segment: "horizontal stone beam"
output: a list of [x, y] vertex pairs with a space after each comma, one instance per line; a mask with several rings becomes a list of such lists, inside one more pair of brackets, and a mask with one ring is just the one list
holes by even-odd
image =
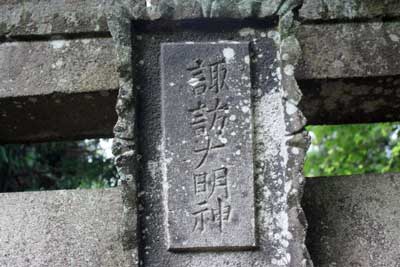
[[0, 193], [0, 266], [129, 266], [129, 255], [124, 251], [121, 239], [121, 225], [123, 210], [120, 188], [114, 189], [92, 190], [71, 190], [13, 193]]
[[377, 22], [375, 23], [354, 23], [302, 25], [299, 29], [298, 38], [300, 42], [303, 53], [303, 58], [300, 64], [299, 70], [296, 74], [297, 79], [312, 79], [345, 78], [400, 75], [400, 22]]
[[[64, 138], [69, 139], [112, 136], [112, 128], [116, 119], [114, 111], [116, 91], [119, 87], [116, 60], [116, 53], [111, 38], [87, 38], [81, 39], [23, 42], [5, 42], [0, 44], [0, 122], [3, 127], [0, 133], [0, 143], [41, 141]], [[303, 58], [296, 75], [304, 95], [301, 105], [309, 124], [348, 123], [390, 121], [399, 121], [400, 117], [397, 112], [399, 97], [398, 93], [400, 70], [400, 26], [398, 22], [384, 23], [353, 23], [329, 25], [304, 25], [300, 27], [299, 37], [303, 52]]]
[[[118, 188], [98, 190], [67, 190], [0, 194], [0, 264], [2, 266], [128, 266], [129, 257], [123, 249], [121, 240], [122, 202], [120, 192]], [[303, 204], [309, 225], [307, 245], [316, 266], [327, 266], [333, 262], [340, 266], [395, 266], [399, 259], [396, 248], [400, 246], [398, 238], [400, 227], [398, 221], [400, 194], [400, 174], [388, 174], [380, 175], [370, 174], [339, 177], [308, 178], [305, 188]]]
[[15, 143], [36, 142], [60, 140], [73, 140], [91, 138], [107, 137], [109, 138], [113, 136], [112, 130], [117, 120], [115, 109], [117, 90], [107, 90], [95, 92], [71, 94], [61, 93], [54, 94], [24, 97], [8, 98], [0, 98], [0, 143]]
[[400, 96], [399, 92], [400, 88], [400, 22], [388, 22], [386, 23], [354, 23], [301, 25], [298, 35], [303, 52], [303, 58], [299, 66], [296, 76], [299, 81], [299, 85], [304, 95], [301, 105], [302, 112], [307, 118], [309, 124], [371, 123], [375, 122], [400, 121], [400, 116], [398, 112]]
[[[85, 91], [117, 88], [116, 61], [116, 55], [111, 38], [95, 38], [91, 39], [64, 40], [33, 42], [7, 42], [0, 45], [0, 94], [4, 97], [4, 91], [26, 90], [27, 85], [31, 85], [45, 92], [54, 91]], [[344, 78], [400, 75], [400, 23], [396, 22], [387, 23], [355, 23], [327, 25], [301, 25], [298, 36], [303, 52], [303, 59], [295, 76], [300, 80], [309, 79]], [[11, 92], [10, 96], [16, 94]]]
[[[71, 0], [67, 1], [49, 0], [29, 0], [25, 1], [15, 0], [2, 0], [0, 4], [0, 36], [14, 38], [26, 36], [72, 34], [103, 33], [109, 34], [105, 15], [107, 0]], [[400, 2], [396, 0], [383, 1], [369, 0], [333, 0], [329, 1], [321, 0], [305, 0], [299, 12], [301, 19], [309, 22], [316, 21], [341, 20], [361, 20], [377, 18], [396, 18], [400, 17]], [[202, 16], [202, 10], [200, 5], [189, 1], [176, 1], [180, 4], [176, 8], [174, 17], [177, 18], [185, 16], [190, 17]], [[270, 16], [276, 13], [280, 5], [280, 1], [272, 0], [263, 2], [258, 11], [260, 16]], [[226, 5], [226, 9], [234, 15], [238, 11], [233, 12], [235, 5]], [[240, 7], [244, 10], [251, 10], [251, 0], [247, 7], [245, 3]], [[143, 2], [136, 9], [147, 9]]]
[[0, 36], [17, 37], [22, 36], [60, 34], [95, 33], [100, 32], [108, 32], [106, 16], [104, 10], [107, 0], [70, 0], [66, 1], [52, 0], [30, 0], [26, 1], [14, 0], [2, 0], [0, 3]]
[[400, 17], [400, 2], [397, 0], [380, 1], [374, 0], [328, 0], [330, 1], [322, 0], [304, 0], [302, 7], [299, 12], [300, 19], [310, 21], [346, 20], [360, 20], [376, 18], [391, 18]]
[[0, 98], [25, 96], [40, 95], [44, 95], [54, 93], [79, 93], [109, 90], [118, 88], [118, 79], [116, 63], [116, 59], [117, 55], [110, 38], [90, 38], [88, 39], [62, 40], [45, 41], [23, 42], [5, 42], [0, 44]]
[[383, 122], [391, 122], [400, 121], [400, 114], [398, 111], [400, 107], [400, 75], [395, 76], [371, 77], [339, 79], [303, 80], [298, 81], [303, 97], [299, 107], [307, 119], [309, 125], [326, 124], [366, 123]]
[[116, 54], [111, 39], [107, 38], [63, 40], [24, 42], [7, 42], [0, 44], [0, 125], [2, 125], [0, 132], [0, 143], [32, 142], [62, 139], [76, 139], [96, 137], [111, 137], [116, 118], [115, 108], [118, 85], [118, 77], [116, 65]]
[[400, 241], [398, 237], [400, 232], [399, 216], [400, 212], [400, 174], [370, 174], [339, 177], [307, 178], [303, 200], [303, 206], [309, 225], [307, 239], [307, 246], [315, 266], [397, 266], [400, 260], [398, 250], [400, 246]]

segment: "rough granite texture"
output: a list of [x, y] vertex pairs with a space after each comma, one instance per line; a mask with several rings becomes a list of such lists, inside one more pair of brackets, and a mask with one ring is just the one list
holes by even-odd
[[[108, 28], [106, 22], [107, 4], [111, 1], [101, 0], [72, 0], [66, 1], [50, 0], [31, 0], [27, 1], [15, 0], [5, 0], [0, 3], [0, 36], [5, 36], [9, 38], [19, 38], [30, 35], [67, 34], [108, 33]], [[255, 0], [245, 1], [239, 0], [229, 1], [225, 0], [221, 1], [207, 0], [182, 1], [162, 0], [144, 0], [142, 1], [126, 1], [127, 11], [136, 19], [156, 19], [161, 17], [171, 19], [183, 19], [207, 17], [228, 17], [232, 18], [257, 17], [263, 17], [275, 15], [292, 6], [297, 1], [268, 0], [260, 1]]]
[[398, 75], [400, 71], [400, 28], [400, 22], [375, 22], [371, 23], [348, 23], [334, 24], [312, 25], [301, 25], [297, 36], [300, 42], [303, 53], [303, 58], [299, 65], [300, 66], [295, 76], [299, 79], [313, 79], [336, 78]]
[[[304, 243], [306, 222], [300, 204], [304, 179], [302, 173], [302, 168], [305, 152], [308, 146], [307, 134], [303, 130], [306, 121], [297, 108], [301, 95], [294, 77], [294, 70], [300, 54], [299, 44], [293, 34], [294, 26], [293, 15], [289, 8], [293, 7], [294, 1], [282, 1], [278, 12], [281, 16], [279, 32], [271, 28], [266, 32], [246, 29], [233, 36], [236, 39], [252, 38], [254, 34], [260, 35], [270, 42], [275, 42], [277, 52], [259, 61], [271, 60], [269, 64], [258, 64], [263, 67], [270, 67], [268, 80], [260, 76], [260, 90], [255, 93], [253, 105], [255, 130], [256, 192], [256, 201], [258, 209], [257, 223], [259, 227], [260, 249], [253, 252], [197, 253], [170, 253], [166, 251], [163, 230], [163, 209], [159, 210], [163, 198], [162, 183], [158, 182], [161, 172], [160, 152], [157, 148], [156, 138], [159, 131], [159, 112], [153, 98], [159, 94], [158, 84], [151, 80], [149, 89], [141, 90], [143, 83], [135, 84], [135, 79], [158, 79], [157, 65], [158, 59], [149, 63], [145, 60], [132, 61], [132, 56], [137, 59], [145, 55], [131, 48], [144, 37], [131, 33], [131, 20], [142, 18], [146, 19], [169, 18], [177, 19], [214, 16], [213, 10], [218, 10], [221, 17], [243, 18], [251, 15], [258, 9], [242, 9], [247, 12], [236, 12], [250, 3], [251, 7], [258, 2], [241, 2], [245, 5], [226, 5], [225, 9], [217, 9], [216, 1], [203, 1], [202, 14], [179, 12], [192, 10], [185, 7], [190, 1], [160, 1], [147, 1], [144, 7], [143, 2], [115, 1], [110, 15], [109, 26], [117, 47], [120, 64], [120, 90], [117, 110], [119, 118], [115, 128], [114, 152], [118, 169], [123, 181], [125, 213], [126, 249], [132, 252], [132, 261], [144, 266], [312, 266]], [[153, 76], [133, 75], [145, 71], [147, 63]], [[151, 40], [157, 44], [158, 39], [146, 39], [146, 44], [152, 45]], [[139, 207], [136, 201], [137, 196], [144, 198]], [[137, 214], [141, 231], [137, 237]], [[142, 67], [133, 69], [135, 62]], [[194, 40], [205, 38], [198, 34]], [[169, 34], [173, 40], [180, 37]], [[139, 150], [143, 157], [139, 162]], [[265, 81], [270, 81], [268, 86], [264, 85]], [[157, 58], [158, 51], [152, 54]], [[137, 186], [144, 190], [139, 192]], [[140, 146], [136, 145], [138, 138]], [[208, 34], [207, 38], [213, 37]]]
[[[115, 90], [119, 87], [116, 53], [110, 38], [90, 38], [86, 39], [4, 43], [0, 44], [0, 96], [1, 100], [0, 123], [5, 126], [0, 132], [0, 141], [5, 142], [20, 142], [35, 140], [39, 141], [53, 139], [104, 136], [111, 136], [111, 125], [115, 124], [116, 117], [112, 110], [115, 100]], [[395, 56], [400, 50], [393, 51], [398, 45], [396, 37], [400, 35], [390, 35], [388, 30], [385, 34], [378, 32], [374, 34], [380, 38], [368, 37], [375, 24], [367, 23], [351, 23], [330, 25], [300, 25], [299, 39], [304, 51], [303, 69], [299, 66], [297, 75], [300, 80], [300, 86], [304, 96], [300, 105], [310, 124], [394, 121], [400, 120], [397, 110], [398, 106], [399, 71], [398, 62]], [[382, 25], [382, 29], [393, 29], [395, 34], [395, 22], [387, 22]], [[358, 65], [348, 59], [354, 54], [362, 64]], [[345, 39], [335, 38], [345, 32]], [[341, 55], [343, 51], [349, 56], [343, 59]], [[328, 29], [330, 34], [324, 33], [323, 28]], [[334, 77], [349, 77], [345, 79], [338, 79]], [[20, 112], [23, 108], [27, 116]], [[53, 94], [50, 99], [44, 96]], [[378, 79], [373, 76], [384, 75]], [[338, 45], [330, 46], [333, 41]], [[349, 78], [357, 75], [361, 78]], [[335, 79], [317, 79], [326, 77]]]
[[[181, 42], [177, 43], [161, 43], [160, 63], [161, 83], [163, 156], [166, 163], [163, 182], [167, 184], [166, 201], [167, 242], [170, 250], [202, 251], [225, 250], [244, 250], [256, 247], [253, 147], [253, 134], [251, 105], [250, 42], [227, 41], [223, 43], [208, 42], [194, 43]], [[274, 51], [274, 47], [271, 43], [263, 52]]]
[[[0, 44], [0, 97], [10, 97], [26, 95], [45, 94], [55, 92], [81, 92], [105, 90], [118, 88], [118, 80], [116, 56], [116, 52], [111, 40], [107, 38], [91, 38], [87, 39], [42, 41], [34, 42], [8, 42]], [[303, 51], [303, 58], [296, 73], [296, 77], [301, 80], [308, 79], [343, 78], [378, 76], [391, 76], [400, 74], [400, 63], [397, 59], [400, 55], [400, 26], [398, 22], [387, 22], [383, 23], [347, 23], [328, 25], [301, 25], [297, 36]], [[333, 42], [336, 46], [330, 46]]]
[[370, 174], [368, 175], [360, 175], [337, 177], [307, 178], [303, 203], [309, 224], [307, 239], [307, 244], [315, 266], [324, 267], [336, 266], [351, 267], [397, 267], [400, 263], [400, 257], [399, 253], [400, 245], [399, 235], [400, 229], [399, 217], [400, 211], [400, 174]]
[[351, 20], [360, 19], [383, 18], [392, 18], [400, 16], [400, 1], [396, 0], [303, 0], [303, 5], [299, 12], [300, 18], [307, 21], [320, 20], [326, 21], [329, 20]]
[[0, 43], [0, 107], [0, 124], [2, 128], [0, 132], [0, 143], [11, 142], [43, 141], [45, 140], [83, 138], [112, 136], [112, 126], [116, 120], [116, 115], [113, 108], [116, 100], [116, 92], [119, 86], [116, 62], [116, 52], [110, 38], [87, 38], [83, 39], [24, 42], [8, 42]]
[[[33, 127], [51, 122], [41, 119], [36, 122], [35, 117], [42, 117], [43, 112], [33, 106], [48, 102], [37, 95], [43, 94], [99, 91], [120, 88], [117, 106], [118, 121], [114, 129], [115, 137], [113, 152], [116, 156], [116, 164], [123, 180], [122, 197], [124, 212], [122, 225], [121, 248], [109, 266], [133, 266], [139, 264], [139, 252], [145, 267], [150, 258], [160, 256], [153, 247], [145, 246], [153, 236], [145, 233], [157, 223], [148, 223], [153, 218], [142, 215], [154, 211], [145, 205], [152, 202], [141, 201], [142, 206], [136, 205], [137, 197], [155, 200], [162, 197], [157, 190], [137, 192], [136, 185], [155, 185], [145, 179], [157, 181], [161, 165], [156, 147], [154, 154], [148, 153], [139, 164], [140, 152], [146, 151], [146, 142], [137, 145], [137, 138], [147, 141], [157, 135], [157, 131], [145, 138], [146, 133], [143, 129], [137, 133], [136, 110], [150, 112], [138, 115], [151, 120], [143, 120], [145, 129], [157, 129], [157, 104], [149, 102], [149, 96], [157, 96], [157, 86], [148, 95], [134, 83], [131, 55], [140, 56], [132, 52], [132, 42], [141, 36], [131, 35], [130, 29], [132, 20], [219, 18], [256, 18], [280, 16], [279, 34], [269, 28], [268, 37], [276, 42], [277, 51], [272, 73], [276, 76], [272, 85], [275, 91], [263, 92], [255, 98], [254, 104], [257, 144], [257, 194], [265, 196], [258, 198], [260, 226], [263, 222], [266, 229], [279, 229], [262, 240], [274, 240], [265, 256], [275, 255], [269, 263], [245, 261], [249, 265], [278, 266], [293, 266], [312, 265], [303, 244], [305, 220], [299, 204], [304, 180], [301, 173], [304, 155], [307, 148], [307, 137], [303, 130], [305, 119], [297, 108], [302, 95], [293, 76], [300, 51], [298, 42], [294, 36], [294, 24], [291, 9], [297, 6], [301, 1], [266, 0], [262, 1], [164, 0], [132, 1], [116, 0], [110, 14], [109, 24], [117, 48], [119, 63], [115, 59], [115, 51], [109, 39], [91, 37], [107, 37], [108, 33], [104, 12], [104, 1], [4, 0], [0, 4], [0, 96], [5, 97], [0, 106], [5, 108], [0, 115], [10, 122], [11, 115], [23, 107], [32, 123], [18, 120], [13, 124], [5, 124], [7, 128], [23, 124]], [[302, 79], [300, 88], [311, 88], [304, 99], [315, 104], [303, 109], [312, 122], [363, 122], [373, 120], [395, 120], [397, 90], [399, 71], [398, 54], [399, 32], [398, 22], [302, 25], [298, 37], [305, 56], [295, 77]], [[399, 16], [399, 2], [395, 0], [379, 1], [365, 0], [341, 1], [305, 0], [300, 12], [300, 18], [308, 21], [367, 19], [379, 17], [394, 18]], [[358, 248], [350, 239], [347, 251], [354, 252], [357, 258], [365, 259], [367, 266], [395, 266], [400, 260], [391, 254], [396, 241], [389, 238], [397, 235], [390, 233], [382, 239], [380, 231], [371, 238], [368, 230], [384, 228], [379, 223], [361, 224], [357, 221], [347, 228], [337, 230], [344, 238], [351, 237], [353, 227], [359, 227], [361, 235], [367, 236]], [[364, 266], [364, 262], [351, 259], [352, 255], [346, 254], [341, 259], [342, 245], [334, 238], [328, 243], [311, 242], [315, 263], [333, 265], [332, 254], [337, 260], [337, 266]], [[174, 266], [197, 266], [214, 264], [230, 266], [244, 259], [233, 253], [218, 257], [212, 254], [178, 256], [171, 254], [161, 259]], [[53, 95], [50, 106], [57, 106], [61, 100], [65, 109], [70, 104], [93, 106], [111, 105], [104, 98], [89, 94], [76, 94], [77, 100], [66, 95]], [[60, 257], [48, 264], [39, 261], [50, 258], [35, 258], [39, 265], [57, 265], [60, 260], [80, 259], [78, 255], [90, 249], [83, 249], [64, 258]], [[30, 140], [63, 137], [55, 124], [55, 133], [34, 132]], [[234, 38], [249, 38], [261, 32], [246, 29]], [[374, 193], [363, 187], [364, 183], [360, 181], [357, 190], [365, 190], [370, 195], [356, 195], [369, 201]], [[12, 43], [13, 38], [20, 40], [55, 39], [49, 42]], [[89, 262], [107, 266], [102, 260], [110, 254], [104, 253]], [[356, 77], [369, 77], [382, 76], [371, 85]], [[368, 221], [376, 222], [380, 213], [387, 210], [380, 209], [368, 217]], [[343, 219], [335, 214], [331, 221], [333, 227], [340, 224]], [[319, 225], [312, 218], [331, 210], [322, 209], [311, 216], [312, 225]], [[80, 233], [70, 242], [78, 241], [81, 246], [89, 242], [78, 240], [85, 236]], [[84, 109], [65, 117], [74, 120], [78, 114], [88, 114]], [[84, 220], [82, 224], [93, 222], [86, 218], [87, 210], [76, 218]], [[363, 219], [363, 214], [354, 215], [359, 206], [355, 206], [348, 215]], [[11, 266], [36, 266], [31, 262], [19, 262]], [[278, 140], [279, 147], [268, 147], [270, 139]], [[138, 235], [137, 218], [139, 208], [139, 226], [147, 226]], [[309, 238], [318, 239], [319, 232], [312, 230]], [[12, 203], [16, 203], [23, 194], [11, 196]], [[71, 137], [83, 129], [71, 127]], [[70, 38], [85, 38], [80, 40], [60, 40], [66, 35]], [[45, 256], [57, 255], [58, 246]], [[381, 192], [398, 189], [393, 179], [389, 178], [395, 186]], [[278, 170], [274, 179], [270, 179], [271, 170]], [[10, 263], [10, 255], [5, 253], [6, 261], [4, 265]], [[9, 136], [19, 134], [8, 128]], [[374, 206], [368, 206], [364, 213], [374, 210]], [[65, 265], [75, 265], [76, 262], [61, 262]], [[144, 104], [136, 103], [137, 94]], [[358, 109], [360, 101], [367, 102]], [[127, 255], [118, 263], [121, 254]], [[367, 260], [369, 251], [374, 256]], [[10, 97], [25, 96], [19, 100]], [[329, 196], [333, 198], [338, 195], [334, 192]], [[334, 251], [330, 250], [332, 246], [339, 246]], [[32, 221], [39, 223], [34, 215]], [[29, 211], [36, 212], [33, 206]], [[155, 243], [161, 240], [156, 236]], [[60, 203], [57, 208], [64, 209]], [[100, 116], [97, 109], [94, 114]], [[96, 242], [92, 246], [102, 245]], [[54, 243], [37, 247], [46, 247]], [[393, 105], [393, 110], [386, 106]]]
[[[1, 0], [0, 5], [0, 37], [14, 39], [28, 39], [32, 36], [65, 35], [109, 35], [106, 20], [107, 5], [111, 1], [103, 0], [70, 0], [66, 1], [52, 0]], [[172, 19], [208, 17], [233, 17], [237, 18], [250, 17], [267, 17], [283, 13], [302, 1], [262, 0], [251, 0], [247, 1], [239, 0], [194, 0], [190, 1], [180, 0], [143, 0], [134, 2], [129, 8], [129, 13], [138, 19], [155, 19], [160, 17]], [[300, 19], [308, 22], [318, 21], [341, 20], [361, 20], [379, 18], [396, 18], [400, 16], [400, 2], [395, 0], [303, 0], [303, 5], [299, 12]]]
[[97, 39], [86, 38], [88, 39], [66, 40], [38, 41], [34, 42], [8, 42], [0, 43], [0, 98], [11, 97], [42, 95], [54, 93], [77, 93], [109, 90], [119, 88], [116, 64], [116, 53], [114, 48], [110, 39], [96, 38]]
[[59, 34], [108, 32], [106, 16], [104, 8], [108, 2], [107, 0], [11, 0], [2, 0], [0, 3], [0, 36], [5, 36], [11, 38], [21, 36]]
[[122, 249], [120, 228], [121, 224], [123, 208], [120, 189], [93, 190], [69, 190], [38, 192], [12, 193], [0, 193], [0, 266], [21, 267], [52, 266], [56, 267], [69, 266], [107, 266], [112, 267], [119, 266], [124, 267], [128, 266], [128, 256]]

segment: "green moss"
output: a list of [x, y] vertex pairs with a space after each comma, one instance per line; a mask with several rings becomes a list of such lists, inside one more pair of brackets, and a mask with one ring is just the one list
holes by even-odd
[[0, 25], [0, 35], [2, 35], [7, 34], [9, 30], [8, 27], [7, 23], [3, 22], [1, 22]]

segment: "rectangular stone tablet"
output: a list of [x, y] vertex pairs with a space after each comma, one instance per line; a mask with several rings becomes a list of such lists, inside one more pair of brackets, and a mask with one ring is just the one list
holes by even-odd
[[256, 246], [255, 229], [255, 211], [253, 161], [253, 138], [250, 71], [249, 44], [245, 42], [220, 42], [194, 43], [163, 43], [161, 47], [162, 122], [163, 138], [162, 147], [165, 196], [165, 201], [168, 249], [173, 250], [231, 250], [248, 249]]

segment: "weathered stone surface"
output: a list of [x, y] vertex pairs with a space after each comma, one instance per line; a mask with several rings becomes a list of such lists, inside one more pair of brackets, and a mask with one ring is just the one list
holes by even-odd
[[15, 193], [6, 193], [0, 194], [0, 265], [13, 267], [54, 266], [130, 266], [129, 257], [121, 246], [120, 225], [122, 218], [122, 205], [120, 189], [107, 189], [105, 190], [82, 190]]
[[326, 25], [302, 25], [299, 29], [298, 38], [302, 47], [303, 55], [296, 76], [299, 79], [315, 79], [334, 78], [357, 77], [396, 75], [400, 74], [400, 30], [400, 22], [377, 22], [375, 23], [349, 23]]
[[[68, 41], [58, 40], [47, 42], [39, 42], [27, 43], [23, 42], [11, 43], [4, 43], [0, 45], [0, 93], [2, 97], [28, 95], [32, 94], [33, 89], [38, 92], [49, 93], [58, 91], [63, 92], [77, 92], [107, 89], [114, 89], [118, 87], [118, 76], [116, 70], [116, 52], [109, 38], [94, 38], [92, 39], [72, 40]], [[398, 22], [387, 22], [385, 23], [354, 23], [327, 25], [302, 25], [299, 29], [298, 37], [304, 53], [303, 58], [296, 73], [297, 79], [312, 79], [380, 76], [400, 75], [399, 58], [400, 30]]]
[[308, 178], [306, 184], [303, 205], [309, 224], [307, 245], [315, 266], [360, 266], [377, 267], [398, 266], [400, 260], [399, 253], [400, 242], [399, 238], [400, 226], [399, 220], [400, 208], [400, 174], [387, 174], [381, 175], [371, 174], [340, 177]]
[[[116, 53], [111, 40], [107, 38], [92, 38], [94, 39], [72, 40], [67, 41], [59, 40], [48, 42], [43, 41], [30, 43], [21, 42], [11, 43], [4, 43], [0, 45], [0, 97], [11, 97], [46, 94], [56, 92], [81, 92], [106, 90], [118, 88], [118, 75], [116, 71]], [[399, 62], [396, 58], [399, 52], [397, 38], [400, 34], [396, 22], [381, 23], [363, 23], [327, 25], [302, 25], [298, 36], [304, 52], [303, 61], [300, 65], [296, 74], [298, 79], [340, 78], [347, 77], [367, 77], [396, 75], [400, 74]], [[365, 94], [365, 86], [357, 86], [359, 94]], [[324, 90], [328, 97], [332, 98], [337, 92]], [[306, 95], [309, 88], [302, 86], [303, 91]], [[308, 103], [307, 95], [302, 103]], [[308, 110], [307, 117], [313, 120]], [[381, 26], [382, 31], [373, 29]], [[338, 44], [331, 47], [331, 43]], [[360, 116], [360, 122], [364, 118]], [[240, 33], [245, 34], [246, 30]]]
[[102, 0], [70, 0], [66, 1], [52, 0], [30, 0], [26, 1], [16, 0], [2, 0], [0, 3], [0, 36], [19, 37], [17, 36], [59, 34], [74, 33], [83, 33], [108, 32], [106, 16], [104, 10], [105, 6], [110, 1]]
[[[116, 122], [115, 114], [111, 110], [115, 102], [115, 94], [107, 91], [118, 88], [119, 83], [118, 79], [116, 53], [111, 40], [107, 38], [93, 38], [89, 39], [4, 43], [0, 44], [0, 97], [5, 99], [1, 101], [0, 119], [1, 125], [7, 125], [0, 130], [1, 142], [13, 142], [58, 139], [64, 135], [68, 138], [111, 136], [111, 125]], [[363, 23], [328, 25], [304, 25], [300, 27], [299, 39], [305, 55], [296, 75], [300, 80], [309, 79], [313, 81], [301, 81], [300, 85], [305, 96], [301, 104], [310, 124], [321, 123], [338, 123], [392, 121], [400, 120], [397, 116], [397, 91], [399, 71], [398, 50], [396, 22], [381, 23]], [[57, 93], [79, 93], [81, 92], [94, 92], [92, 96], [84, 94], [70, 95], [55, 95], [48, 100], [36, 96]], [[252, 33], [251, 27], [238, 32], [239, 36]], [[355, 77], [360, 79], [335, 80], [339, 77]], [[158, 58], [152, 58], [152, 64], [158, 64]], [[372, 78], [379, 75], [386, 76], [395, 75], [391, 77]], [[318, 78], [327, 77], [336, 79], [323, 80]], [[83, 104], [82, 108], [74, 108], [79, 104]], [[373, 29], [380, 26], [383, 31]], [[110, 95], [113, 99], [107, 99], [106, 95]], [[96, 106], [105, 107], [99, 110]], [[20, 108], [26, 112], [21, 114]], [[342, 52], [347, 56], [342, 58]], [[338, 44], [331, 47], [331, 43]]]
[[[210, 21], [206, 20], [194, 24], [190, 23], [157, 21], [135, 24], [135, 31], [131, 36], [120, 29], [130, 29], [129, 25], [124, 24], [114, 33], [119, 48], [121, 75], [128, 85], [133, 81], [132, 89], [125, 85], [121, 89], [121, 100], [128, 93], [130, 101], [118, 107], [122, 118], [134, 110], [136, 119], [132, 121], [125, 120], [120, 124], [135, 125], [137, 141], [134, 145], [121, 146], [116, 144], [117, 151], [127, 150], [132, 155], [140, 152], [142, 168], [138, 168], [138, 175], [134, 172], [132, 160], [120, 165], [124, 176], [132, 178], [126, 183], [138, 184], [138, 201], [137, 205], [139, 225], [141, 230], [138, 234], [139, 242], [140, 259], [142, 266], [232, 266], [303, 266], [310, 264], [304, 244], [305, 222], [299, 202], [303, 180], [301, 169], [308, 140], [301, 127], [303, 120], [297, 121], [301, 114], [296, 107], [300, 94], [295, 86], [293, 73], [299, 53], [298, 44], [293, 36], [284, 38], [286, 45], [281, 48], [280, 35], [268, 21], [237, 21], [219, 22], [218, 27]], [[251, 42], [252, 60], [251, 69], [254, 133], [255, 190], [256, 223], [258, 245], [256, 249], [246, 251], [168, 252], [168, 244], [166, 236], [165, 187], [162, 171], [165, 163], [162, 156], [160, 67], [159, 62], [160, 44], [164, 42], [216, 42], [220, 40], [230, 40]], [[130, 202], [125, 206], [129, 209], [136, 209], [136, 202]], [[134, 66], [133, 72], [127, 72], [131, 58]], [[128, 46], [133, 43], [132, 58]], [[278, 55], [285, 55], [283, 63]], [[120, 16], [120, 23], [126, 19]], [[286, 85], [282, 86], [283, 78]]]
[[116, 121], [116, 115], [113, 107], [116, 102], [116, 90], [119, 86], [116, 64], [116, 54], [111, 39], [95, 39], [61, 40], [26, 42], [7, 42], [0, 44], [0, 122], [3, 126], [0, 131], [0, 142], [14, 142], [41, 141], [62, 138], [66, 139], [96, 137], [110, 137], [112, 133], [112, 126]]
[[163, 18], [179, 20], [183, 19], [206, 18], [249, 18], [247, 17], [260, 18], [269, 17], [282, 14], [299, 4], [299, 2], [295, 0], [291, 0], [287, 1], [283, 0], [266, 0], [262, 1], [254, 0], [243, 1], [239, 0], [222, 1], [218, 0], [203, 1], [183, 0], [169, 1], [171, 0], [159, 0], [143, 1], [137, 0], [133, 1], [127, 0], [118, 0], [114, 2], [118, 2], [123, 8], [129, 10], [129, 14], [132, 19], [138, 19], [153, 20]]
[[41, 95], [55, 93], [85, 92], [109, 90], [118, 88], [118, 78], [116, 66], [116, 54], [115, 49], [112, 44], [111, 39], [105, 39], [99, 38], [97, 39], [61, 40], [28, 42], [6, 42], [0, 44], [0, 97], [11, 97]]
[[304, 0], [303, 5], [299, 12], [301, 19], [308, 20], [326, 20], [337, 19], [341, 20], [362, 19], [380, 17], [391, 18], [400, 16], [400, 2], [397, 0], [386, 0], [384, 1], [370, 0]]
[[182, 19], [218, 17], [241, 18], [256, 17], [260, 18], [276, 16], [283, 13], [297, 5], [298, 1], [269, 0], [265, 1], [252, 0], [248, 1], [235, 0], [231, 1], [203, 1], [181, 0], [174, 1], [166, 0], [153, 0], [149, 1], [139, 0], [119, 0], [115, 1], [99, 0], [70, 0], [66, 1], [50, 0], [30, 0], [26, 1], [14, 0], [3, 0], [0, 4], [0, 37], [17, 38], [25, 38], [32, 35], [77, 34], [109, 34], [106, 20], [107, 14], [110, 10], [109, 5], [121, 5], [136, 19], [152, 20], [161, 18], [168, 19]]
[[168, 241], [170, 249], [189, 250], [237, 249], [250, 248], [256, 246], [255, 235], [254, 180], [253, 167], [253, 133], [251, 109], [251, 95], [249, 42], [209, 43], [162, 43], [161, 48], [161, 76], [162, 98], [163, 150], [165, 158], [165, 178], [167, 185], [167, 208]]

